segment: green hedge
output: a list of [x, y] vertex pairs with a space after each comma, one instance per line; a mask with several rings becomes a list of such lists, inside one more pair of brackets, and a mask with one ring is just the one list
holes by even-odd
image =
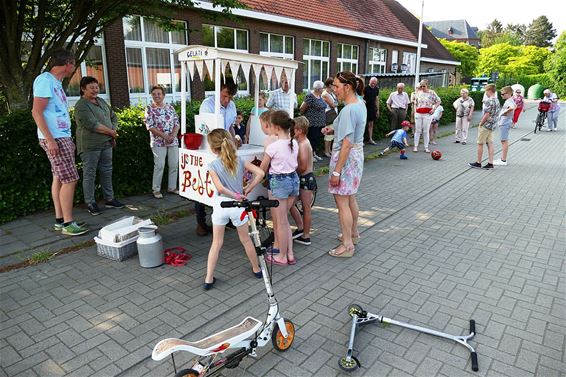
[[[51, 171], [46, 155], [37, 142], [37, 128], [29, 111], [17, 111], [0, 117], [0, 140], [2, 140], [3, 160], [0, 166], [0, 224], [22, 216], [46, 210], [52, 207], [50, 191], [51, 179]], [[113, 159], [113, 186], [117, 198], [150, 192], [153, 168], [153, 159], [149, 144], [149, 135], [143, 123], [144, 106], [134, 106], [117, 111], [119, 122], [119, 136]], [[436, 92], [441, 96], [445, 111], [441, 124], [454, 122], [454, 111], [451, 104], [459, 95], [459, 88], [454, 89], [441, 89]], [[374, 137], [381, 138], [389, 129], [389, 114], [385, 102], [391, 90], [381, 90], [380, 98], [381, 104], [381, 115], [374, 128]], [[189, 132], [194, 131], [194, 114], [199, 112], [200, 102], [194, 101], [187, 104], [187, 123]], [[254, 103], [251, 98], [239, 98], [235, 101], [238, 109], [248, 118]], [[81, 181], [78, 183], [75, 195], [75, 203], [81, 203], [83, 198]], [[481, 93], [472, 94], [477, 104], [481, 103]], [[77, 156], [77, 164], [80, 176], [82, 176], [82, 166]], [[298, 94], [299, 105], [304, 98], [304, 94]], [[97, 198], [102, 196], [97, 186]], [[180, 114], [180, 107], [177, 103], [176, 108]], [[73, 135], [76, 134], [73, 121]]]
[[524, 75], [518, 76], [502, 76], [498, 79], [496, 84], [498, 89], [499, 89], [505, 86], [510, 86], [518, 83], [524, 87], [526, 92], [533, 85], [537, 84], [541, 84], [543, 87], [548, 88], [552, 87], [551, 80], [547, 74], [543, 73], [543, 74]]

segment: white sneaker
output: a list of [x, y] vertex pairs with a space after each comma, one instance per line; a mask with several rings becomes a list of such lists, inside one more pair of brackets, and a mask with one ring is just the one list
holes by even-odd
[[494, 166], [505, 166], [507, 165], [507, 161], [503, 161], [500, 159], [496, 160], [493, 163]]
[[551, 132], [553, 130], [551, 129], [547, 129], [547, 132]]
[[425, 153], [430, 153], [430, 150], [427, 148], [425, 148]]
[[418, 148], [416, 147], [414, 147], [413, 150], [413, 152], [418, 152]]

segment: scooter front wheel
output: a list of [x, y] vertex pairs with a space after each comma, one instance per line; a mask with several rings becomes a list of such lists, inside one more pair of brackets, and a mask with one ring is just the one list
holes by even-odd
[[272, 343], [275, 349], [282, 352], [288, 350], [291, 346], [294, 340], [295, 334], [295, 328], [293, 323], [290, 320], [284, 319], [285, 325], [288, 336], [285, 338], [279, 328], [278, 324], [276, 324], [274, 330], [272, 334]]
[[183, 369], [175, 374], [175, 377], [198, 377], [200, 373], [193, 369]]

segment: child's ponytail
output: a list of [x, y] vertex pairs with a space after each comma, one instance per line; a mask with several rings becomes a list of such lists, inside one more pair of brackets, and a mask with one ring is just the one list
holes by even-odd
[[291, 150], [293, 150], [293, 143], [295, 131], [294, 132], [295, 122], [293, 119], [289, 119], [289, 121], [290, 127], [289, 125], [290, 133], [290, 143], [289, 145]]
[[290, 145], [291, 150], [293, 150], [293, 138], [294, 134], [293, 127], [295, 123], [293, 119], [291, 119], [286, 111], [281, 110], [277, 110], [272, 113], [271, 120], [272, 125], [277, 126], [285, 131], [290, 131], [291, 140]]
[[208, 142], [210, 146], [211, 150], [218, 154], [222, 162], [225, 167], [232, 175], [236, 175], [237, 169], [237, 159], [236, 148], [231, 138], [231, 135], [226, 131], [222, 129], [215, 129], [210, 132], [207, 137]]

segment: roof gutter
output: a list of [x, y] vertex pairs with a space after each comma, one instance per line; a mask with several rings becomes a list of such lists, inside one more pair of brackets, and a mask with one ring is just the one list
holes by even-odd
[[459, 66], [462, 64], [461, 63], [457, 61], [446, 60], [440, 59], [431, 58], [425, 57], [421, 57], [421, 61], [425, 61], [425, 62], [442, 64]]
[[[336, 34], [351, 36], [370, 40], [414, 47], [419, 47], [417, 42], [365, 33], [351, 30], [308, 21], [300, 20], [282, 16], [245, 9], [234, 8], [231, 9], [231, 13], [238, 16], [284, 24], [287, 25], [292, 25], [317, 30], [321, 30]], [[202, 1], [195, 4], [195, 7], [208, 11], [221, 12], [223, 8], [213, 6], [213, 3]], [[427, 48], [427, 44], [421, 44], [421, 48]]]

